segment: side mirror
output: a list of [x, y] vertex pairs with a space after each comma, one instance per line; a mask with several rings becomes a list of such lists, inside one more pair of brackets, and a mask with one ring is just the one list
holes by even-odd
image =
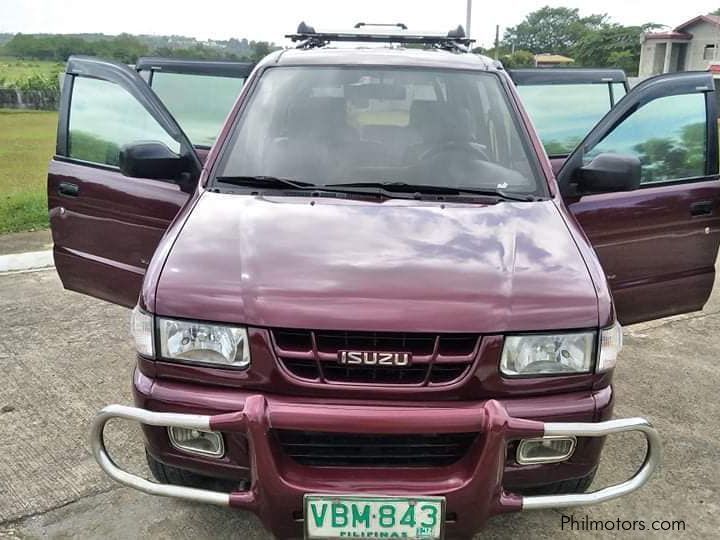
[[131, 177], [172, 180], [183, 182], [191, 175], [191, 167], [188, 159], [175, 153], [163, 143], [151, 141], [134, 143], [122, 146], [119, 153], [119, 167], [122, 174]]
[[595, 157], [591, 162], [577, 170], [574, 175], [580, 193], [598, 193], [636, 190], [639, 186], [641, 178], [641, 162], [637, 157], [628, 155], [604, 153]]

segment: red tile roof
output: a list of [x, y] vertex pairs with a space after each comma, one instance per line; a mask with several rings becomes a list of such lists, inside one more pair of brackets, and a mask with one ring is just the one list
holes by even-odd
[[692, 40], [692, 35], [682, 32], [658, 32], [656, 33], [646, 33], [644, 36], [645, 39], [667, 39]]
[[707, 14], [709, 15], [701, 15], [687, 21], [678, 26], [671, 31], [661, 32], [652, 32], [644, 34], [644, 39], [671, 39], [688, 40], [692, 39], [692, 35], [685, 30], [699, 22], [705, 22], [719, 26], [720, 26], [720, 16]]
[[683, 32], [686, 28], [695, 24], [702, 21], [707, 22], [711, 24], [720, 25], [720, 16], [707, 14], [709, 15], [701, 15], [694, 18], [678, 26], [674, 30], [674, 32]]

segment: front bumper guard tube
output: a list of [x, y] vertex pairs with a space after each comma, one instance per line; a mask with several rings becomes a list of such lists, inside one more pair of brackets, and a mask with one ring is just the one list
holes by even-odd
[[607, 501], [624, 496], [644, 486], [659, 464], [662, 456], [662, 445], [658, 433], [647, 420], [640, 418], [628, 418], [611, 420], [597, 423], [577, 423], [569, 422], [544, 424], [544, 435], [551, 436], [601, 437], [619, 433], [636, 431], [643, 434], [647, 443], [647, 448], [643, 463], [634, 475], [627, 481], [589, 493], [530, 496], [523, 497], [522, 505], [524, 509], [539, 509], [560, 508], [590, 505]]
[[91, 427], [90, 442], [93, 455], [103, 471], [111, 478], [121, 484], [138, 490], [147, 494], [177, 498], [186, 500], [223, 506], [230, 506], [230, 494], [214, 491], [153, 482], [133, 474], [127, 472], [116, 465], [110, 456], [104, 442], [104, 428], [107, 422], [114, 418], [129, 420], [134, 420], [147, 425], [165, 427], [175, 427], [210, 431], [210, 416], [202, 415], [154, 412], [139, 408], [121, 405], [110, 405], [103, 408], [96, 416]]
[[[256, 510], [260, 491], [264, 488], [258, 477], [258, 456], [254, 454], [253, 447], [265, 447], [266, 441], [253, 440], [259, 437], [266, 438], [270, 423], [264, 396], [257, 395], [247, 398], [243, 411], [214, 415], [202, 415], [158, 412], [122, 405], [108, 405], [99, 412], [92, 423], [90, 442], [94, 457], [104, 472], [115, 481], [148, 494], [176, 498], [189, 501]], [[158, 483], [127, 472], [116, 465], [106, 449], [103, 433], [106, 423], [113, 418], [132, 420], [152, 426], [246, 433], [250, 445], [252, 482], [249, 490], [229, 493]], [[507, 493], [500, 488], [500, 495], [494, 505], [495, 513], [531, 509], [547, 509], [590, 505], [622, 497], [642, 487], [648, 480], [661, 461], [661, 442], [657, 431], [643, 418], [618, 419], [595, 423], [563, 422], [544, 423], [510, 417], [499, 402], [491, 400], [484, 407], [485, 418], [481, 421], [488, 431], [492, 431], [504, 441], [545, 436], [603, 437], [614, 434], [635, 431], [643, 434], [647, 443], [645, 458], [641, 466], [633, 476], [624, 482], [589, 493], [536, 496], [523, 496]], [[504, 446], [493, 445], [493, 450], [504, 451]], [[498, 459], [499, 467], [505, 459]], [[260, 425], [263, 429], [255, 429]]]

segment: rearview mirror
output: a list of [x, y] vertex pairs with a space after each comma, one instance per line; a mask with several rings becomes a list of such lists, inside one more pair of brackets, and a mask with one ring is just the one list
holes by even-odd
[[596, 156], [591, 162], [577, 170], [574, 176], [580, 193], [598, 193], [624, 191], [630, 191], [639, 188], [641, 177], [641, 163], [638, 157], [627, 155], [604, 153]]
[[140, 142], [124, 145], [119, 151], [119, 167], [122, 174], [131, 177], [173, 180], [185, 180], [190, 174], [191, 168], [189, 162], [185, 157], [175, 153], [163, 143], [151, 141], [149, 142]]
[[383, 100], [406, 100], [406, 88], [402, 85], [386, 83], [364, 82], [362, 83], [350, 84], [345, 86], [344, 91], [344, 96], [352, 101], [359, 101], [372, 99]]

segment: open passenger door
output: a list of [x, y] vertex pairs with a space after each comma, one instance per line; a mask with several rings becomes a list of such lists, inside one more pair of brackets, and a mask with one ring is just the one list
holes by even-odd
[[[89, 57], [71, 57], [68, 62], [61, 96], [56, 153], [49, 166], [48, 183], [48, 201], [56, 267], [65, 288], [131, 307], [136, 303], [146, 267], [167, 227], [188, 199], [195, 186], [201, 170], [201, 162], [188, 138], [162, 102], [137, 72], [122, 64]], [[130, 164], [129, 156], [150, 152], [167, 163], [173, 163], [177, 171], [172, 178], [159, 178], [153, 173], [124, 175], [120, 167]]]
[[[557, 176], [566, 204], [580, 223], [595, 249], [608, 278], [620, 322], [627, 324], [702, 309], [712, 290], [720, 237], [720, 180], [718, 174], [718, 133], [716, 99], [712, 76], [708, 73], [685, 72], [660, 76], [641, 82], [598, 123], [564, 163]], [[613, 171], [602, 170], [608, 154], [627, 156], [627, 163], [636, 162], [639, 184], [621, 191], [611, 189]], [[602, 180], [608, 181], [602, 189]]]

